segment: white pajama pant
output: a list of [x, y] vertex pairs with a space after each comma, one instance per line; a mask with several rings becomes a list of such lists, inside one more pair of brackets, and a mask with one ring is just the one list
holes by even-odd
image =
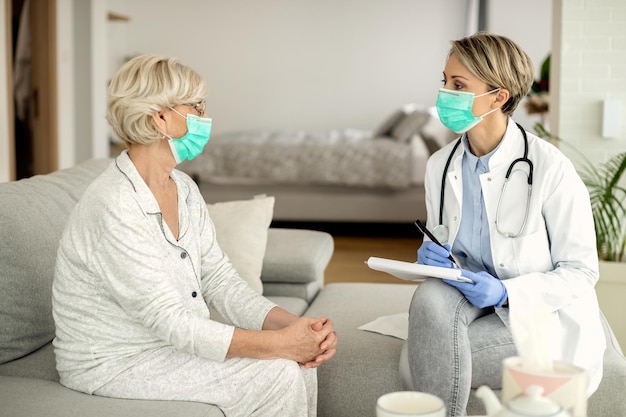
[[163, 348], [122, 373], [94, 392], [95, 395], [118, 398], [133, 399], [194, 401], [217, 405], [227, 417], [251, 416], [266, 417], [284, 416], [295, 417], [315, 417], [317, 406], [317, 378], [316, 369], [309, 369], [299, 366], [296, 362], [284, 359], [260, 360], [245, 358], [228, 359], [224, 362], [213, 361], [175, 350], [174, 348]]

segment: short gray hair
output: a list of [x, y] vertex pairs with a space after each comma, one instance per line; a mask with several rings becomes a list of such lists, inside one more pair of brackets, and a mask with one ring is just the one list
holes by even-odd
[[111, 81], [108, 90], [106, 117], [116, 136], [127, 144], [149, 144], [162, 139], [163, 135], [158, 131], [153, 122], [152, 115], [167, 108], [182, 104], [195, 103], [205, 100], [208, 93], [208, 88], [206, 83], [200, 75], [189, 67], [179, 63], [178, 59], [154, 55], [140, 55], [130, 60], [120, 68]]

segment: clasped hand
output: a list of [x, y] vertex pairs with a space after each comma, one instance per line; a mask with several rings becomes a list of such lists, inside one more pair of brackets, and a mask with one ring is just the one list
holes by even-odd
[[338, 342], [338, 336], [330, 319], [324, 317], [320, 318], [301, 317], [282, 330], [288, 333], [287, 338], [290, 342], [288, 348], [290, 352], [289, 357], [307, 368], [315, 368], [329, 360], [335, 355]]
[[[472, 280], [473, 282], [464, 282], [444, 279], [443, 281], [459, 290], [467, 299], [471, 304], [479, 308], [483, 308], [491, 306], [501, 307], [506, 302], [508, 295], [506, 288], [500, 279], [494, 277], [484, 270], [476, 273], [461, 269], [461, 275]], [[447, 258], [450, 254], [450, 245], [447, 244], [442, 247], [430, 241], [424, 241], [418, 251], [418, 263], [426, 265], [451, 268], [453, 263]]]

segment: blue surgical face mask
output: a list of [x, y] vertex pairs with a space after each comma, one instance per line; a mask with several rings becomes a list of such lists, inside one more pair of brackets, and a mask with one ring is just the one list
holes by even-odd
[[474, 93], [457, 91], [441, 88], [439, 91], [436, 106], [440, 120], [447, 127], [456, 133], [461, 134], [466, 132], [478, 124], [483, 118], [497, 109], [493, 109], [481, 116], [474, 116], [472, 112], [472, 107], [475, 98], [484, 96], [500, 90], [500, 87], [485, 93], [475, 96]]
[[170, 137], [169, 144], [177, 164], [185, 160], [191, 160], [200, 155], [203, 149], [209, 140], [212, 127], [212, 119], [208, 118], [204, 118], [190, 114], [184, 116], [175, 110], [171, 109], [186, 119], [187, 133], [177, 140]]

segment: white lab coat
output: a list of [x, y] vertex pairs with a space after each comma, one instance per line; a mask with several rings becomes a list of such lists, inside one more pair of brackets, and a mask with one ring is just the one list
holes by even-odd
[[[527, 132], [529, 146], [528, 157], [534, 165], [532, 193], [527, 223], [521, 236], [514, 238], [506, 237], [497, 231], [495, 223], [497, 206], [502, 191], [506, 173], [512, 161], [524, 155], [524, 136], [510, 118], [507, 130], [498, 150], [493, 154], [489, 162], [490, 172], [482, 174], [480, 178], [490, 230], [492, 256], [497, 275], [503, 280], [507, 289], [511, 311], [518, 305], [524, 306], [531, 302], [544, 304], [551, 316], [550, 333], [553, 359], [573, 363], [589, 371], [588, 396], [596, 390], [602, 378], [602, 365], [605, 343], [594, 286], [599, 276], [594, 227], [588, 192], [570, 161], [555, 146]], [[500, 230], [517, 233], [526, 210], [528, 164], [518, 163], [513, 171], [500, 210]], [[449, 229], [449, 242], [452, 246], [458, 231], [462, 213], [462, 157], [464, 149], [462, 144], [456, 151], [448, 170], [446, 183], [443, 222]], [[443, 169], [455, 143], [451, 143], [432, 155], [427, 164], [425, 182], [428, 227], [431, 231], [439, 222], [440, 194]]]

